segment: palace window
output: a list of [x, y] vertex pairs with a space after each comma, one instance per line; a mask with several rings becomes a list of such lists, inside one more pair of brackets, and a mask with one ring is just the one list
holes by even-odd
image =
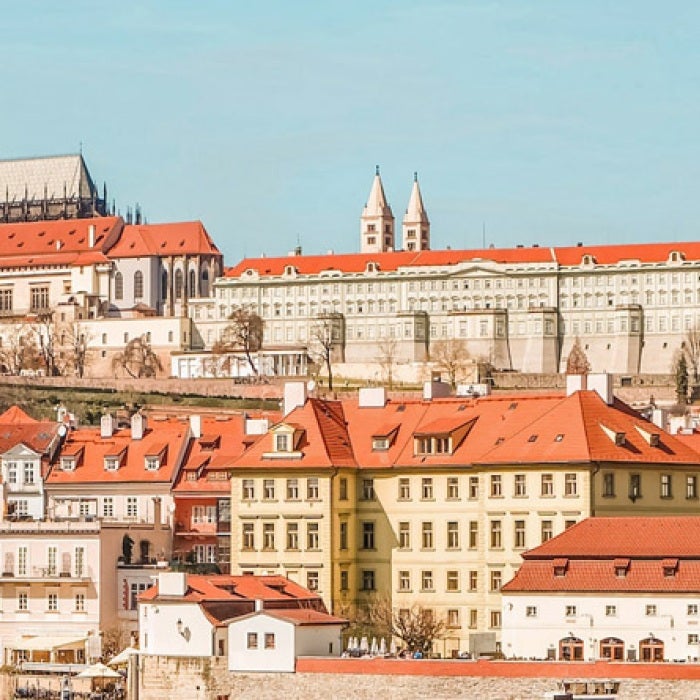
[[134, 282], [133, 280], [134, 288], [134, 298], [139, 299], [143, 298], [144, 294], [144, 288], [143, 273], [140, 271], [136, 271], [134, 274]]

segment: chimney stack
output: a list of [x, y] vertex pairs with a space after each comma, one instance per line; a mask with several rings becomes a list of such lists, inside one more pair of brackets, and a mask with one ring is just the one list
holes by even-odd
[[88, 237], [89, 247], [92, 248], [95, 246], [95, 240], [96, 236], [95, 235], [96, 229], [94, 224], [90, 224], [88, 228]]
[[202, 437], [202, 427], [201, 416], [197, 414], [191, 414], [189, 418], [190, 428], [192, 435], [196, 440]]
[[103, 438], [109, 438], [113, 435], [115, 428], [115, 419], [113, 415], [108, 413], [101, 417], [100, 426], [100, 436]]

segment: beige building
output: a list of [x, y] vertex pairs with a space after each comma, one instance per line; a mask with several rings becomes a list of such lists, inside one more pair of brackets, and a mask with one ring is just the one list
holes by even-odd
[[333, 318], [336, 340], [334, 349], [337, 374], [386, 381], [384, 368], [389, 357], [394, 361], [394, 378], [413, 380], [423, 378], [432, 346], [439, 340], [464, 340], [472, 356], [488, 361], [498, 369], [540, 373], [562, 372], [575, 339], [579, 336], [594, 371], [620, 374], [667, 373], [687, 331], [700, 323], [700, 246], [693, 242], [558, 247], [520, 246], [508, 249], [430, 250], [430, 224], [416, 180], [403, 222], [401, 247], [395, 247], [395, 221], [377, 172], [361, 217], [360, 254], [302, 255], [299, 248], [285, 257], [244, 258], [215, 282], [214, 298], [194, 300], [188, 308], [202, 343], [175, 363], [172, 371], [179, 376], [203, 374], [202, 361], [220, 335], [231, 310], [242, 307], [258, 313], [265, 320], [265, 342], [258, 359], [264, 372], [286, 375], [305, 374], [309, 355], [314, 355], [314, 327]]
[[[231, 573], [284, 573], [317, 590], [336, 613], [344, 615], [381, 597], [388, 597], [395, 609], [425, 606], [446, 621], [447, 634], [434, 650], [447, 656], [499, 642], [501, 621], [500, 586], [513, 576], [520, 564], [520, 553], [547, 540], [590, 515], [653, 515], [696, 511], [700, 457], [694, 449], [635, 414], [611, 395], [609, 377], [590, 377], [588, 391], [573, 382], [568, 395], [467, 397], [441, 397], [434, 386], [423, 400], [386, 400], [383, 389], [363, 390], [358, 401], [305, 400], [302, 385], [288, 385], [284, 419], [259, 438], [235, 464], [232, 478]], [[309, 539], [309, 524], [318, 537]]]

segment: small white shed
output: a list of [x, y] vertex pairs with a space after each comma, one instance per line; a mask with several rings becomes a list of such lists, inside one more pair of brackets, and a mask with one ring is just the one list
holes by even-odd
[[348, 621], [319, 611], [304, 609], [261, 610], [232, 620], [228, 625], [229, 670], [241, 672], [295, 672], [295, 659], [299, 656], [340, 656], [342, 649], [341, 631]]

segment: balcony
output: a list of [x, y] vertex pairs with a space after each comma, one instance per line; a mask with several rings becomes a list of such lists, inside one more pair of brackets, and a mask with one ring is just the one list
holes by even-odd
[[33, 566], [26, 569], [26, 573], [20, 574], [15, 566], [15, 570], [3, 570], [0, 579], [0, 583], [5, 583], [9, 582], [14, 583], [18, 581], [25, 583], [64, 582], [68, 583], [75, 582], [83, 582], [92, 580], [93, 576], [93, 571], [92, 567], [85, 567], [79, 572], [71, 570], [47, 566]]

